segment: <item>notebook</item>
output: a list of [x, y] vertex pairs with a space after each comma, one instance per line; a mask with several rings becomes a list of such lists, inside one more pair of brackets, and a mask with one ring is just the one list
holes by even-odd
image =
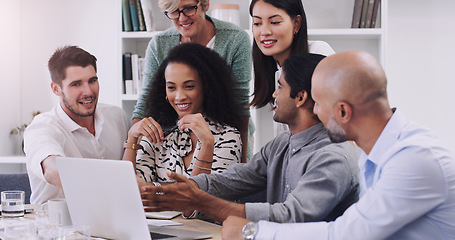
[[146, 219], [132, 163], [128, 161], [116, 160], [58, 157], [56, 161], [72, 221], [74, 226], [82, 225], [86, 225], [90, 226], [92, 236], [113, 239], [179, 239], [203, 239], [212, 237], [214, 234], [186, 230], [168, 227], [147, 226]]

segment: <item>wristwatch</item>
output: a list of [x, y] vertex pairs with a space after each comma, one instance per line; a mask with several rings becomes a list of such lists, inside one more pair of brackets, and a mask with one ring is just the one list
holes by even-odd
[[258, 229], [257, 222], [248, 222], [244, 227], [243, 226], [242, 233], [244, 240], [253, 240], [257, 233]]

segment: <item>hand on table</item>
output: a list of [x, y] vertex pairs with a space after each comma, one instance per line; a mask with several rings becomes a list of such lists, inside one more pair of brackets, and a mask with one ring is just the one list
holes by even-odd
[[222, 239], [227, 239], [231, 240], [237, 239], [241, 240], [243, 239], [242, 230], [243, 228], [250, 220], [243, 218], [235, 216], [229, 216], [224, 222], [223, 220], [222, 229]]

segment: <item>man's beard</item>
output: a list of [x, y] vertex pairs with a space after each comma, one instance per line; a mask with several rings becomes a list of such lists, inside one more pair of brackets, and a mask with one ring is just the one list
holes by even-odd
[[328, 130], [328, 134], [330, 139], [333, 143], [338, 143], [342, 142], [347, 141], [347, 138], [345, 130], [337, 123], [333, 117], [334, 116], [331, 116], [327, 124], [327, 125], [326, 129]]
[[[95, 112], [96, 107], [96, 103], [95, 106], [92, 112], [87, 113], [83, 113], [79, 112], [75, 109], [73, 108], [64, 94], [63, 95], [63, 102], [65, 106], [70, 112], [79, 117], [86, 117], [93, 116]], [[95, 99], [92, 101], [96, 101], [96, 97]], [[76, 103], [74, 104], [77, 104], [77, 100]]]

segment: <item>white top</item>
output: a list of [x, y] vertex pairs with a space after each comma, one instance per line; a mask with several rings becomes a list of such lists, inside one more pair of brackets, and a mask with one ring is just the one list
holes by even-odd
[[95, 137], [87, 129], [80, 126], [73, 121], [63, 110], [59, 104], [50, 111], [36, 116], [26, 130], [24, 134], [24, 148], [27, 160], [27, 171], [29, 175], [32, 193], [30, 200], [32, 204], [40, 204], [45, 202], [50, 199], [64, 197], [62, 190], [55, 186], [48, 183], [45, 179], [42, 170], [41, 163], [47, 156], [54, 155], [72, 157], [107, 159], [122, 159], [123, 151], [123, 142], [127, 137], [127, 132], [130, 126], [130, 122], [121, 108], [114, 106], [103, 104], [98, 104], [95, 113]]
[[[336, 53], [335, 52], [332, 48], [331, 48], [329, 44], [323, 41], [308, 41], [309, 52], [311, 53], [325, 55], [323, 56], [328, 56]], [[274, 127], [274, 135], [275, 137], [281, 133], [285, 131], [289, 130], [289, 128], [287, 124], [280, 123], [273, 121]], [[278, 81], [281, 75], [282, 68], [278, 63], [277, 65], [277, 70], [275, 74], [275, 87], [276, 89], [278, 85]]]
[[215, 45], [215, 43], [216, 35], [214, 35], [211, 40], [207, 43], [206, 47], [212, 49], [212, 51]]

